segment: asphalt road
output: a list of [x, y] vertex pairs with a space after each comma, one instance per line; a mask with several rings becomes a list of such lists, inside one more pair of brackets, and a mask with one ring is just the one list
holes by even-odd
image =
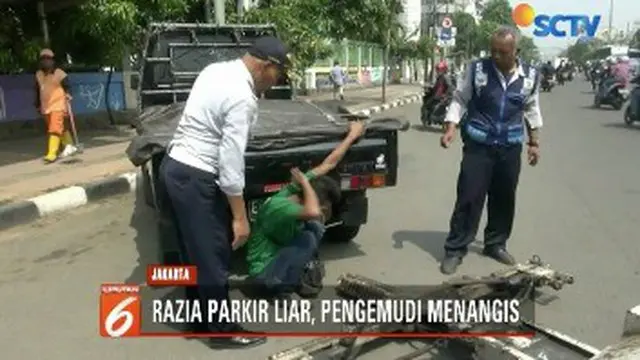
[[[543, 156], [538, 167], [523, 167], [519, 190], [518, 215], [510, 249], [521, 261], [536, 253], [556, 267], [576, 275], [578, 283], [561, 291], [556, 300], [537, 309], [537, 318], [542, 323], [600, 348], [619, 337], [625, 310], [640, 302], [640, 248], [637, 235], [640, 230], [640, 128], [623, 127], [621, 111], [589, 109], [592, 99], [586, 83], [578, 81], [541, 97], [546, 123], [543, 138]], [[144, 264], [154, 261], [156, 254], [154, 225], [150, 211], [131, 194], [0, 233], [0, 348], [5, 359], [42, 359], [53, 360], [75, 358], [110, 359], [217, 359], [232, 354], [240, 359], [260, 359], [302, 341], [289, 339], [271, 340], [267, 345], [248, 351], [214, 352], [198, 342], [179, 339], [108, 340], [97, 336], [98, 285], [105, 282], [144, 281]], [[452, 206], [460, 153], [458, 146], [446, 151], [438, 148], [438, 134], [414, 129], [401, 135], [401, 172], [398, 187], [371, 192], [371, 208], [369, 222], [353, 244], [327, 247], [322, 251], [328, 260], [328, 279], [335, 279], [341, 272], [350, 271], [395, 284], [429, 284], [444, 280], [437, 268]], [[485, 274], [500, 267], [489, 260], [471, 252], [461, 268], [463, 274]], [[419, 105], [411, 105], [384, 113], [417, 122]], [[366, 358], [375, 359], [390, 358], [399, 351], [392, 346]]]

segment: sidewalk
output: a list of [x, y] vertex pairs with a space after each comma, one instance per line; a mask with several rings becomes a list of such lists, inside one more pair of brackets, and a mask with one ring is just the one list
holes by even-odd
[[133, 166], [126, 157], [124, 152], [134, 132], [129, 130], [116, 129], [109, 131], [101, 131], [80, 135], [85, 148], [82, 154], [51, 164], [45, 165], [42, 160], [45, 150], [45, 138], [3, 141], [0, 146], [0, 181], [3, 185], [0, 189], [0, 204], [35, 196], [67, 186], [88, 182], [108, 176], [134, 170]]
[[[0, 191], [0, 205], [37, 196], [55, 190], [70, 186], [92, 182], [111, 176], [131, 172], [136, 170], [126, 157], [125, 150], [130, 140], [136, 133], [125, 126], [116, 129], [87, 131], [79, 134], [85, 147], [83, 153], [72, 158], [63, 160], [53, 164], [45, 165], [41, 160], [45, 150], [45, 137], [0, 141], [0, 181], [3, 185]], [[350, 89], [345, 91], [345, 102], [333, 100], [331, 93], [320, 93], [305, 98], [318, 102], [321, 106], [335, 111], [339, 105], [362, 104], [381, 104], [381, 87]], [[415, 85], [390, 85], [387, 90], [387, 98], [391, 100], [416, 92], [419, 86]]]

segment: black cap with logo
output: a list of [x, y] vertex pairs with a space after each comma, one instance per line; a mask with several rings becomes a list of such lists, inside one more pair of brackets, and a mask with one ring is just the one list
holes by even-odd
[[253, 46], [248, 50], [249, 54], [259, 59], [271, 62], [282, 67], [288, 67], [290, 64], [290, 59], [287, 46], [279, 39], [273, 36], [264, 36], [257, 39]]

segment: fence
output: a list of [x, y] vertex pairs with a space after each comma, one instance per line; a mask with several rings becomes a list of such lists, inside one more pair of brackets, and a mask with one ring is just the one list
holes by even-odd
[[347, 85], [356, 85], [369, 86], [378, 85], [382, 82], [383, 52], [383, 48], [377, 44], [365, 43], [346, 40], [345, 41], [332, 43], [334, 50], [333, 56], [325, 59], [319, 59], [310, 70], [314, 73], [313, 79], [315, 79], [315, 84], [307, 84], [307, 88], [314, 89], [325, 89], [332, 86], [329, 78], [329, 72], [335, 61], [338, 61], [347, 73]]
[[[126, 109], [123, 74], [115, 71], [109, 80], [109, 73], [69, 73], [69, 82], [71, 87], [72, 105], [75, 114], [82, 115], [108, 111], [106, 110], [120, 111]], [[35, 78], [33, 74], [23, 74], [19, 75], [0, 75], [0, 123], [15, 121], [34, 120], [39, 118], [35, 108]]]

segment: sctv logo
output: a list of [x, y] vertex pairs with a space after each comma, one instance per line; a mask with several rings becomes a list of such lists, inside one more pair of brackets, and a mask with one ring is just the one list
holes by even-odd
[[[520, 27], [528, 27], [534, 24], [535, 28], [532, 34], [537, 37], [545, 37], [551, 35], [555, 37], [566, 37], [568, 32], [571, 37], [576, 37], [585, 35], [589, 37], [595, 36], [598, 27], [601, 19], [601, 15], [596, 15], [592, 17], [585, 15], [572, 15], [560, 14], [551, 16], [543, 14], [537, 15], [534, 9], [529, 4], [523, 3], [518, 5], [513, 9], [512, 16], [513, 21]], [[568, 31], [558, 26], [563, 23], [568, 23]]]

